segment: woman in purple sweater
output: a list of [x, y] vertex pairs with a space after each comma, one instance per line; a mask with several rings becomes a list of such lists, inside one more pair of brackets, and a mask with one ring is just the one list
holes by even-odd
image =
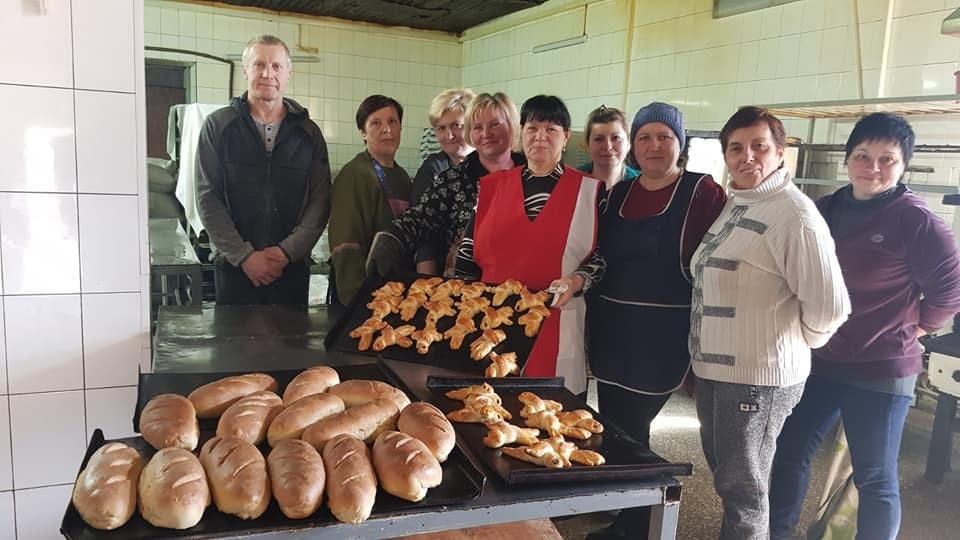
[[864, 116], [855, 126], [845, 146], [849, 185], [820, 200], [817, 205], [829, 224], [852, 303], [852, 314], [826, 346], [813, 352], [812, 369], [802, 397], [780, 434], [773, 466], [770, 493], [771, 538], [791, 538], [807, 490], [811, 458], [838, 417], [842, 418], [850, 449], [854, 482], [859, 492], [857, 539], [895, 539], [900, 525], [900, 503], [897, 464], [902, 431], [918, 373], [922, 370], [919, 337], [942, 326], [960, 309], [960, 259], [952, 232], [915, 194], [899, 182], [912, 155], [915, 137], [911, 126], [901, 117], [884, 112]]

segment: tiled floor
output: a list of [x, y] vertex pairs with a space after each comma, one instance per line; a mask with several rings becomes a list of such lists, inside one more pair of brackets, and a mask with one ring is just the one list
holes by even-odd
[[[957, 538], [960, 524], [960, 470], [951, 471], [940, 485], [932, 485], [923, 478], [933, 416], [933, 401], [922, 398], [919, 406], [911, 409], [902, 441], [900, 467], [903, 519], [899, 538], [908, 540]], [[683, 479], [684, 484], [677, 538], [684, 540], [706, 540], [715, 538], [719, 527], [720, 507], [712, 485], [712, 476], [703, 458], [694, 403], [689, 397], [678, 393], [672, 397], [654, 424], [653, 450], [669, 460], [693, 462], [694, 476]], [[798, 531], [804, 531], [813, 521], [829, 464], [829, 445], [825, 444], [816, 456], [810, 487]], [[582, 540], [589, 531], [607, 524], [611, 517], [604, 515], [587, 515], [553, 520], [566, 540]], [[955, 436], [953, 468], [960, 469], [960, 436]], [[796, 539], [806, 537], [797, 533]]]

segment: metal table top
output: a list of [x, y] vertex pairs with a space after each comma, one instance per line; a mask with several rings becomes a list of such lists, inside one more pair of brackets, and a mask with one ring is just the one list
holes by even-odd
[[201, 265], [197, 255], [178, 219], [172, 218], [151, 218], [148, 223], [151, 267]]
[[[370, 357], [340, 352], [325, 352], [322, 341], [330, 321], [325, 307], [295, 308], [256, 306], [225, 306], [204, 310], [191, 306], [165, 306], [160, 308], [155, 344], [154, 372], [206, 372], [304, 368], [321, 363], [333, 366], [371, 361]], [[509, 486], [478, 461], [488, 480], [482, 495], [472, 501], [453, 507], [436, 508], [385, 518], [372, 518], [359, 525], [336, 523], [314, 529], [283, 534], [285, 538], [337, 539], [397, 536], [541, 518], [602, 511], [638, 506], [652, 506], [650, 538], [675, 538], [681, 489], [679, 481], [670, 477], [659, 481], [620, 481], [565, 484]], [[457, 376], [463, 373], [435, 367], [391, 360], [383, 360], [419, 398], [426, 399], [429, 393], [426, 387], [427, 376]]]

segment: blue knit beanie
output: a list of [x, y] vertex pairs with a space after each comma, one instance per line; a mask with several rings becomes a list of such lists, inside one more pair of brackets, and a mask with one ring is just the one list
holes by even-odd
[[633, 120], [631, 128], [630, 138], [631, 144], [634, 139], [637, 131], [644, 125], [651, 122], [660, 122], [670, 127], [675, 134], [678, 140], [680, 150], [682, 151], [685, 145], [686, 138], [682, 112], [672, 105], [660, 102], [652, 102], [638, 110]]

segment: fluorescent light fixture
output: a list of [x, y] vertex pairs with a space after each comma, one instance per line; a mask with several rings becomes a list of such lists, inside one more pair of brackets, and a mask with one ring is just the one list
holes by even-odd
[[536, 46], [531, 50], [535, 54], [549, 51], [566, 47], [578, 45], [584, 43], [588, 40], [588, 36], [585, 34], [575, 37], [557, 41], [541, 45]]
[[[292, 55], [291, 59], [293, 63], [320, 63], [320, 58], [316, 56], [308, 55]], [[224, 56], [228, 59], [235, 62], [242, 62], [242, 55], [240, 54], [231, 53]]]

